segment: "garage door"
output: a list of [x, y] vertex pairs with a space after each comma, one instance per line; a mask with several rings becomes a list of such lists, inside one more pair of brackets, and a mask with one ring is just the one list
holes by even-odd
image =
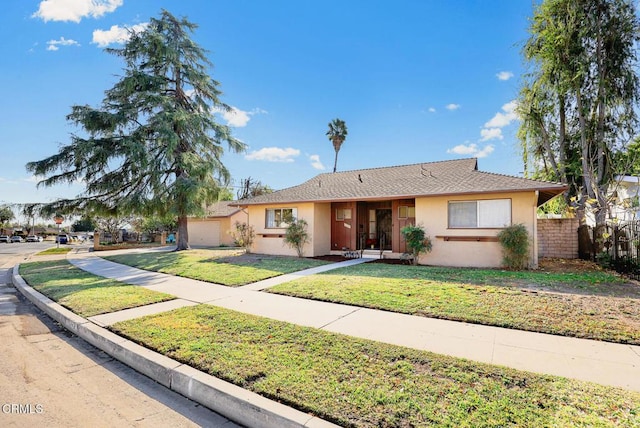
[[205, 246], [220, 246], [220, 221], [195, 221], [190, 219], [188, 222], [189, 243], [190, 245]]

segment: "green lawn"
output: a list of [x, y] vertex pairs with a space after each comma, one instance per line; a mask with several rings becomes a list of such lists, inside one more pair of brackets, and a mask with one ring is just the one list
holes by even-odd
[[[640, 300], [636, 298], [605, 297], [607, 289], [620, 288], [624, 280], [607, 272], [555, 273], [528, 271], [522, 272], [473, 269], [459, 269], [367, 263], [311, 276], [270, 288], [271, 292], [410, 314], [549, 333], [625, 343], [640, 344]], [[565, 293], [550, 293], [539, 290], [544, 289], [562, 289]], [[570, 293], [572, 288], [581, 293], [589, 291], [590, 295]]]
[[142, 269], [170, 274], [230, 286], [240, 286], [276, 276], [318, 266], [327, 263], [322, 261], [304, 258], [275, 256], [256, 254], [244, 254], [236, 249], [226, 249], [224, 250], [194, 250], [175, 252], [149, 253], [108, 256], [104, 259]]
[[297, 408], [345, 426], [372, 427], [437, 426], [460, 427], [491, 427], [502, 426], [537, 427], [613, 426], [640, 427], [640, 394], [633, 392], [558, 377], [538, 375], [340, 335], [204, 305], [200, 305], [119, 323], [111, 327], [114, 331], [148, 347], [210, 374]]
[[65, 260], [57, 260], [49, 261], [25, 263], [20, 265], [20, 274], [31, 287], [70, 310], [82, 316], [87, 317], [174, 299], [174, 296], [149, 290], [138, 286], [127, 285], [117, 281], [96, 276], [74, 267]]
[[71, 251], [72, 248], [66, 247], [54, 247], [34, 254], [37, 256], [43, 255], [48, 255], [65, 254]]

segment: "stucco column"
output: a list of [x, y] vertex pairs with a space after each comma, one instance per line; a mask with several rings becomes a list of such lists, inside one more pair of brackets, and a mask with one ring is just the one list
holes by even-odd
[[94, 251], [96, 251], [99, 249], [100, 243], [100, 233], [98, 232], [94, 232], [94, 236], [93, 243]]
[[537, 203], [539, 196], [539, 192], [537, 189], [534, 194], [533, 213], [533, 218], [532, 222], [533, 224], [532, 249], [533, 253], [532, 258], [532, 268], [537, 268], [539, 263], [538, 256], [538, 239], [537, 235], [538, 231], [537, 210]]

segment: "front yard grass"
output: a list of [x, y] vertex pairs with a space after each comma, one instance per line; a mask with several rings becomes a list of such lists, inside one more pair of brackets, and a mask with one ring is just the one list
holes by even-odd
[[66, 260], [57, 260], [55, 261], [32, 262], [21, 264], [19, 273], [31, 287], [70, 310], [84, 317], [92, 316], [174, 299], [174, 296], [146, 289], [142, 287], [125, 284], [117, 281], [96, 276], [74, 267]]
[[[605, 297], [607, 288], [622, 287], [624, 280], [607, 272], [555, 273], [529, 271], [522, 272], [474, 269], [462, 269], [365, 263], [303, 278], [271, 288], [267, 291], [305, 298], [342, 303], [409, 314], [562, 335], [624, 343], [640, 344], [640, 302], [639, 298]], [[564, 293], [551, 293], [539, 290], [561, 288]], [[579, 294], [568, 293], [574, 287]], [[586, 289], [592, 295], [584, 295]]]
[[200, 305], [119, 323], [112, 326], [114, 331], [163, 354], [227, 381], [344, 426], [370, 427], [389, 426], [438, 426], [461, 427], [505, 426], [615, 426], [636, 427], [640, 425], [640, 393], [557, 377], [539, 375], [331, 333], [205, 305]]
[[46, 250], [41, 251], [35, 254], [37, 256], [54, 255], [65, 254], [71, 251], [72, 248], [66, 247], [54, 247]]
[[118, 255], [103, 257], [108, 260], [146, 270], [154, 271], [230, 286], [237, 286], [244, 285], [280, 275], [318, 266], [327, 263], [323, 261], [304, 258], [265, 255], [259, 254], [243, 254], [243, 251], [235, 249], [227, 249], [223, 250], [195, 250], [161, 253], [149, 253]]

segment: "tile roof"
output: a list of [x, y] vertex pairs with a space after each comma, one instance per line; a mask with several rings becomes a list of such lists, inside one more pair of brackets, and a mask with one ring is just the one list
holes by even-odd
[[221, 201], [205, 207], [205, 215], [208, 217], [228, 217], [234, 214], [241, 209], [236, 205], [235, 205], [237, 201]]
[[479, 171], [477, 167], [477, 158], [455, 160], [376, 168], [321, 174], [299, 185], [249, 199], [236, 201], [239, 206], [251, 205], [319, 201], [336, 201], [409, 198], [425, 196], [467, 194], [500, 192], [540, 191], [539, 205], [567, 189], [566, 185]]

